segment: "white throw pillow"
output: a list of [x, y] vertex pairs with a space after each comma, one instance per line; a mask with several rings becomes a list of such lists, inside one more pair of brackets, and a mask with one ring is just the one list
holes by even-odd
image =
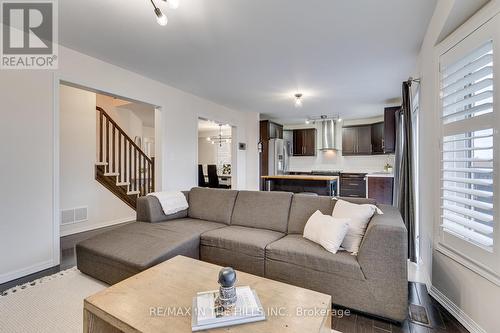
[[308, 220], [304, 229], [303, 237], [312, 241], [320, 245], [330, 252], [335, 254], [338, 250], [348, 230], [348, 219], [336, 219], [329, 215], [323, 215], [318, 209]]
[[349, 219], [348, 224], [349, 226], [348, 231], [341, 245], [343, 249], [354, 254], [357, 254], [367, 226], [370, 220], [375, 213], [384, 214], [375, 205], [367, 204], [355, 204], [339, 199], [338, 199], [334, 207], [332, 214], [333, 217], [339, 219]]

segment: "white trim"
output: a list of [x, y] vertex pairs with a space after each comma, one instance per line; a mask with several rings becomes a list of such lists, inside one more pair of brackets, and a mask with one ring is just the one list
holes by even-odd
[[432, 286], [429, 290], [429, 294], [437, 301], [452, 315], [471, 333], [488, 333], [481, 327], [458, 306], [450, 300], [447, 296], [441, 293], [436, 287]]
[[[132, 216], [130, 217], [102, 222], [89, 225], [88, 224], [84, 225], [78, 226], [78, 223], [66, 224], [61, 226], [61, 237], [83, 232], [99, 229], [111, 226], [128, 222], [136, 221], [136, 216]], [[64, 229], [70, 229], [68, 230], [62, 230]]]
[[481, 27], [500, 13], [500, 1], [491, 1], [483, 7], [475, 14], [464, 23], [452, 33], [442, 41], [435, 46], [439, 55], [444, 54], [471, 34]]
[[61, 217], [60, 210], [60, 123], [59, 100], [59, 91], [60, 79], [58, 75], [54, 72], [53, 81], [53, 172], [52, 176], [53, 186], [52, 190], [53, 210], [53, 242], [52, 257], [53, 265], [55, 266], [60, 264], [60, 221]]
[[480, 263], [473, 259], [468, 257], [454, 249], [440, 242], [438, 242], [436, 246], [436, 250], [467, 268], [491, 282], [500, 287], [500, 277]]
[[43, 270], [51, 268], [58, 265], [51, 260], [46, 260], [48, 261], [41, 262], [28, 267], [23, 268], [15, 271], [13, 271], [0, 275], [0, 284], [3, 283], [7, 282], [26, 276]]

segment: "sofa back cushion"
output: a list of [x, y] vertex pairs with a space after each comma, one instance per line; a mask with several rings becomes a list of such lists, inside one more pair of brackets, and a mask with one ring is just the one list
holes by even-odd
[[230, 223], [235, 201], [239, 191], [220, 189], [198, 188], [192, 188], [189, 194], [189, 200], [188, 217], [228, 224]]
[[[336, 197], [336, 199], [340, 199], [351, 203], [358, 204], [368, 204], [377, 205], [377, 201], [375, 199], [369, 198], [362, 198], [344, 197]], [[334, 204], [334, 206], [337, 201], [338, 200], [333, 200]]]
[[245, 191], [244, 191], [240, 191], [237, 197], [231, 221], [231, 225], [235, 225], [266, 229], [281, 232], [286, 232], [291, 201], [292, 197], [292, 193], [282, 192]]
[[288, 234], [303, 234], [306, 223], [311, 216], [318, 210], [325, 215], [331, 215], [333, 208], [333, 201], [331, 197], [325, 196], [316, 196], [296, 194], [293, 197], [291, 205], [288, 227]]

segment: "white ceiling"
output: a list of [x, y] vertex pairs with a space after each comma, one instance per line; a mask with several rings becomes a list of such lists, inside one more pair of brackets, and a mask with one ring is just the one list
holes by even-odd
[[[155, 108], [149, 104], [134, 101], [130, 101], [122, 99], [116, 97], [112, 97], [112, 103], [115, 108], [120, 109], [124, 109], [133, 112], [142, 122], [143, 126], [150, 127], [154, 127], [154, 116]], [[99, 94], [100, 95], [109, 98], [109, 95], [105, 95]]]
[[[169, 24], [163, 27], [157, 24], [149, 1], [86, 0], [82, 1], [59, 1], [60, 40], [61, 44], [238, 110], [259, 112], [268, 117], [288, 120], [323, 114], [337, 114], [346, 119], [373, 116], [381, 113], [390, 100], [400, 96], [401, 84], [415, 69], [417, 55], [437, 0], [269, 0], [265, 1], [237, 0], [180, 0], [180, 8], [170, 11], [162, 0], [156, 0], [157, 5], [168, 14]], [[298, 91], [304, 93], [304, 108], [294, 109], [292, 95]]]
[[216, 122], [208, 120], [200, 119], [198, 121], [198, 131], [201, 132], [218, 132], [222, 127], [223, 134], [230, 134], [231, 130], [231, 126], [227, 124], [220, 124]]

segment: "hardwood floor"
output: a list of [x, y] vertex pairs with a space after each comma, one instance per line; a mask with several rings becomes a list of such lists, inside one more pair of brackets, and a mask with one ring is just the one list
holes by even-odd
[[399, 325], [368, 316], [364, 314], [353, 313], [349, 316], [335, 316], [333, 319], [333, 329], [345, 333], [386, 333], [390, 332], [395, 333], [467, 333], [468, 331], [437, 302], [429, 295], [425, 284], [420, 283], [408, 282], [409, 292], [409, 304], [413, 304], [421, 306], [425, 309], [429, 322], [428, 326], [415, 323], [408, 318], [402, 325]]
[[[413, 304], [424, 307], [415, 309], [425, 310], [429, 322], [428, 326], [417, 324], [408, 319], [401, 325], [392, 323], [360, 313], [352, 312], [348, 315], [340, 316], [334, 316], [332, 328], [343, 333], [455, 333], [467, 333], [468, 331], [438, 303], [428, 293], [425, 284], [409, 282], [409, 304]], [[0, 285], [0, 293], [9, 288], [70, 268], [76, 265], [75, 245], [79, 242], [92, 236], [120, 226], [120, 225], [94, 230], [64, 237], [61, 238], [61, 265], [9, 282]]]

